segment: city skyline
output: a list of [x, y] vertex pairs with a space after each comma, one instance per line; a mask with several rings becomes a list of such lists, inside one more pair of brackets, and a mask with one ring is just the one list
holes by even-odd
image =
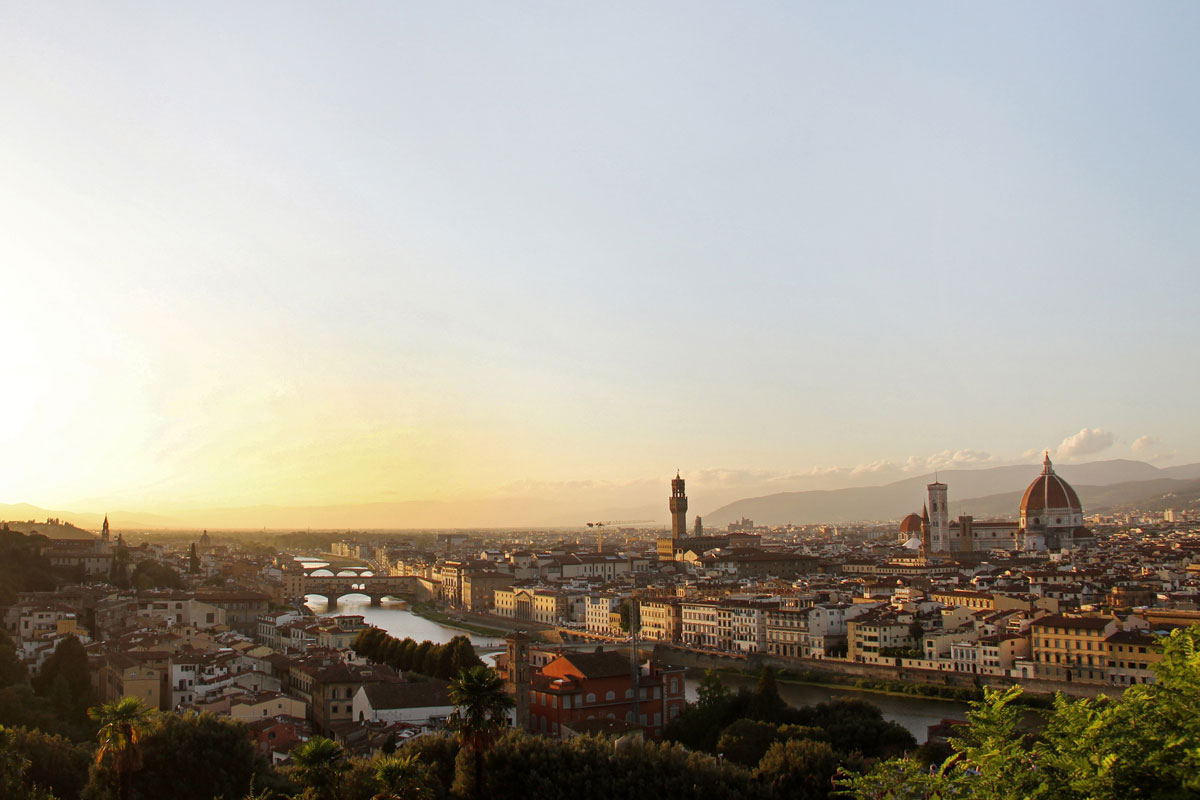
[[484, 5], [449, 8], [359, 7], [354, 15], [315, 4], [265, 5], [217, 13], [125, 3], [99, 8], [12, 7], [0, 12], [0, 153], [4, 306], [0, 314], [6, 388], [0, 396], [0, 503], [154, 513], [263, 504], [470, 502], [533, 497], [566, 503], [585, 489], [618, 503], [661, 485], [679, 467], [697, 492], [822, 489], [957, 468], [1084, 461], [1126, 457], [1163, 466], [1200, 461], [1194, 402], [1200, 380], [1181, 357], [1200, 341], [1200, 322], [1179, 304], [1199, 288], [1195, 150], [1200, 120], [1189, 83], [1200, 62], [1190, 37], [1200, 14], [1192, 5], [966, 8], [627, 6], [517, 14]]

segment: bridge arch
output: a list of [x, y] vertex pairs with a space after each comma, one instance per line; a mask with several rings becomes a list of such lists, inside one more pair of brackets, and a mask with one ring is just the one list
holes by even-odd
[[320, 576], [305, 576], [298, 587], [300, 595], [305, 596], [311, 595], [326, 598], [330, 608], [336, 608], [338, 598], [351, 594], [366, 595], [370, 600], [371, 605], [379, 605], [383, 598], [392, 597], [400, 599], [416, 598], [419, 590], [419, 580], [411, 576], [380, 576], [358, 574], [360, 575]]

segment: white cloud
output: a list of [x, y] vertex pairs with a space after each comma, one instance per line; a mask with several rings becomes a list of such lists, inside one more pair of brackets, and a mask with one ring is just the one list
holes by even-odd
[[1144, 435], [1133, 441], [1131, 447], [1132, 451], [1140, 453], [1148, 451], [1160, 443], [1155, 437], [1148, 435]]
[[956, 451], [946, 450], [923, 457], [917, 456], [912, 456], [907, 459], [904, 465], [904, 471], [908, 472], [962, 468], [972, 468], [987, 465], [997, 465], [997, 459], [991, 454], [986, 452], [965, 449]]
[[1078, 433], [1064, 439], [1055, 452], [1056, 458], [1069, 459], [1094, 454], [1111, 447], [1115, 441], [1112, 433], [1098, 428], [1091, 429], [1084, 427]]

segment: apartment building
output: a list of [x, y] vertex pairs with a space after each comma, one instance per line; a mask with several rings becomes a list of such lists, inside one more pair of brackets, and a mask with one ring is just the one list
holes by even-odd
[[681, 634], [682, 620], [679, 602], [668, 600], [642, 600], [639, 604], [639, 620], [640, 624], [639, 635], [644, 639], [657, 641], [672, 642], [678, 640]]
[[716, 649], [719, 643], [719, 635], [718, 616], [719, 602], [714, 600], [685, 600], [680, 603], [681, 623], [681, 640], [686, 645], [699, 648]]
[[1051, 615], [1035, 620], [1031, 625], [1031, 650], [1038, 677], [1056, 680], [1081, 680], [1101, 682], [1106, 680], [1107, 658], [1105, 639], [1122, 628], [1116, 617]]
[[726, 600], [719, 603], [717, 610], [717, 623], [718, 647], [730, 652], [741, 653], [767, 652], [766, 621], [768, 611], [779, 609], [779, 601]]
[[1106, 637], [1105, 644], [1107, 655], [1106, 665], [1108, 682], [1117, 686], [1127, 686], [1139, 683], [1152, 683], [1156, 678], [1150, 666], [1162, 660], [1162, 654], [1158, 645], [1158, 637], [1146, 631], [1118, 631]]

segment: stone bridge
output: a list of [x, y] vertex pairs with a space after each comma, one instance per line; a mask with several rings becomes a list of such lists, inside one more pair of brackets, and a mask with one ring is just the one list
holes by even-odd
[[349, 594], [361, 594], [369, 596], [372, 605], [378, 605], [384, 597], [414, 599], [420, 596], [419, 578], [412, 576], [380, 576], [370, 575], [314, 576], [298, 572], [285, 575], [285, 593], [292, 598], [302, 598], [306, 595], [320, 595], [326, 599], [330, 608], [335, 608], [340, 597]]
[[311, 575], [315, 572], [320, 571], [327, 571], [333, 574], [337, 574], [345, 572], [352, 572], [356, 575], [363, 575], [369, 573], [373, 574], [373, 567], [366, 565], [345, 565], [337, 566], [323, 565], [319, 566], [307, 564], [303, 564], [302, 568], [306, 574]]

